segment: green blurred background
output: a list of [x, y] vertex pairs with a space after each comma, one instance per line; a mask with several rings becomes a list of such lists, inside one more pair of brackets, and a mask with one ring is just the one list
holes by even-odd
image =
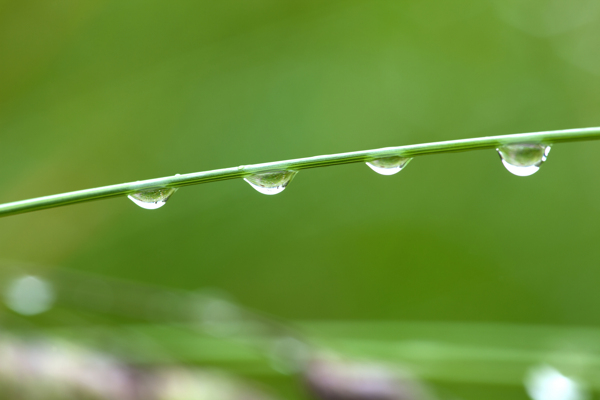
[[[2, 202], [155, 177], [322, 154], [442, 140], [600, 125], [600, 3], [592, 0], [512, 1], [240, 1], [196, 2], [64, 1], [0, 1], [0, 113]], [[519, 178], [508, 173], [493, 150], [419, 157], [397, 176], [379, 176], [362, 164], [302, 171], [280, 196], [263, 196], [239, 179], [183, 188], [160, 210], [147, 212], [123, 197], [1, 219], [0, 252], [3, 262], [35, 264], [49, 270], [59, 267], [189, 290], [209, 287], [226, 291], [240, 304], [291, 321], [417, 321], [497, 323], [595, 327], [599, 325], [600, 255], [598, 161], [599, 142], [581, 142], [555, 145], [547, 163], [532, 177]], [[474, 398], [492, 398], [493, 389], [484, 388]], [[519, 387], [510, 396], [527, 398]], [[468, 398], [469, 387], [456, 395]]]

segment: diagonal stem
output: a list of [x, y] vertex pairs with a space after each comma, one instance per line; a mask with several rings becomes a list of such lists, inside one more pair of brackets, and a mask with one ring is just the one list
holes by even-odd
[[260, 172], [282, 170], [297, 170], [368, 161], [379, 158], [393, 156], [412, 157], [421, 155], [494, 148], [511, 143], [550, 143], [600, 139], [600, 127], [493, 136], [419, 144], [318, 156], [234, 167], [165, 177], [88, 189], [0, 204], [0, 217], [94, 200], [130, 194], [143, 190], [171, 187], [175, 188], [184, 186], [245, 177]]

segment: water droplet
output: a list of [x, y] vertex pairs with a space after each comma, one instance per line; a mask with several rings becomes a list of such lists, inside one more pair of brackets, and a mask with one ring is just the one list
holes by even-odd
[[268, 195], [274, 195], [282, 192], [297, 173], [297, 171], [274, 171], [272, 172], [268, 172], [256, 174], [249, 176], [243, 179], [247, 182], [255, 189], [261, 193]]
[[55, 295], [53, 287], [47, 282], [37, 277], [28, 275], [20, 277], [11, 282], [8, 287], [5, 294], [5, 302], [8, 307], [19, 314], [26, 315], [33, 315], [42, 313], [50, 309], [54, 303]]
[[372, 170], [382, 175], [392, 175], [397, 173], [401, 171], [413, 158], [405, 158], [397, 156], [391, 156], [372, 160], [366, 163]]
[[538, 144], [509, 144], [498, 148], [497, 150], [506, 169], [513, 174], [519, 176], [528, 176], [533, 174], [539, 170], [541, 164], [546, 160], [550, 150], [550, 145]]
[[177, 189], [173, 188], [163, 188], [157, 189], [146, 190], [135, 193], [128, 195], [129, 199], [139, 206], [145, 209], [156, 209], [162, 207]]

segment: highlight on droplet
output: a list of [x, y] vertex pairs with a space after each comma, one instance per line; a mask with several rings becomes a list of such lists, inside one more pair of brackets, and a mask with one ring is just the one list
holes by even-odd
[[254, 174], [244, 178], [244, 180], [260, 193], [268, 195], [274, 195], [282, 192], [296, 175], [298, 171], [286, 170], [284, 171], [274, 171]]
[[397, 173], [401, 171], [413, 158], [406, 158], [398, 156], [390, 156], [376, 159], [366, 162], [366, 163], [371, 169], [379, 174], [384, 175], [392, 175]]
[[516, 144], [510, 144], [502, 146], [496, 149], [500, 157], [503, 164], [508, 171], [517, 176], [528, 176], [533, 174], [538, 171], [542, 163], [546, 160], [551, 148], [550, 145], [535, 143], [520, 143]]
[[131, 200], [137, 205], [145, 209], [153, 210], [162, 207], [177, 189], [175, 188], [162, 188], [158, 189], [153, 189], [140, 191], [127, 196]]

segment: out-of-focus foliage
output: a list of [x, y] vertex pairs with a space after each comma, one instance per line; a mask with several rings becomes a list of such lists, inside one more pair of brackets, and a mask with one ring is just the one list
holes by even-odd
[[62, 342], [48, 340], [28, 343], [4, 336], [0, 344], [0, 389], [4, 398], [31, 400], [75, 400], [79, 399], [94, 400], [202, 400], [206, 399], [231, 400], [247, 399], [256, 400], [269, 400], [274, 398], [251, 386], [222, 373], [190, 369], [181, 367], [139, 368], [125, 365], [111, 357]]
[[[600, 125], [600, 6], [593, 0], [511, 1], [207, 1], [180, 3], [153, 1], [61, 1], [0, 1], [0, 117], [2, 202], [146, 178], [311, 155], [458, 138]], [[416, 158], [398, 176], [379, 176], [363, 164], [302, 171], [282, 194], [264, 197], [239, 180], [182, 188], [160, 210], [142, 210], [125, 197], [0, 219], [0, 252], [3, 265], [33, 264], [41, 272], [62, 267], [188, 290], [210, 287], [229, 292], [240, 304], [291, 320], [351, 320], [368, 319], [598, 326], [599, 230], [598, 142], [556, 145], [538, 174], [520, 179], [506, 172], [493, 150]], [[527, 398], [523, 387], [476, 383], [446, 390], [464, 398]], [[36, 326], [90, 324], [93, 318], [52, 311], [26, 320]]]

